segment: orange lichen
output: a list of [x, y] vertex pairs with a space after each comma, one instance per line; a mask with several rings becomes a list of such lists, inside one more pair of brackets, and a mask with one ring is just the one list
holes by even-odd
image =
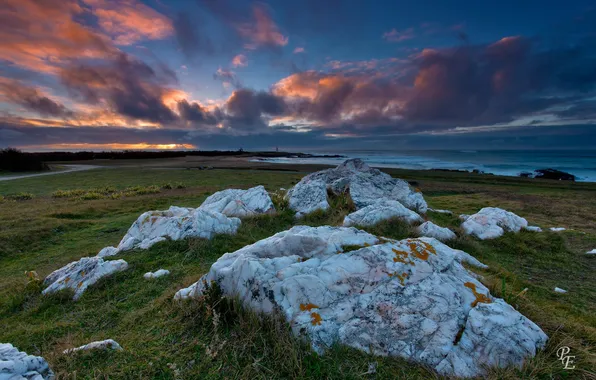
[[320, 315], [318, 313], [314, 312], [312, 313], [311, 314], [312, 320], [311, 322], [313, 326], [320, 325], [321, 325], [322, 319]]
[[365, 247], [369, 247], [370, 245], [370, 244], [365, 242], [363, 246]]
[[395, 258], [393, 258], [394, 263], [395, 262], [399, 262], [407, 264], [411, 264], [411, 260], [407, 260], [409, 256], [409, 255], [407, 252], [398, 250], [394, 248], [392, 250], [395, 254]]
[[79, 282], [77, 286], [77, 288], [80, 288], [83, 284], [83, 282]]
[[420, 193], [421, 193], [421, 190], [419, 188], [415, 188], [415, 192]]
[[79, 274], [81, 275], [79, 276], [83, 276], [87, 273], [83, 270], [82, 271], [81, 270]]
[[421, 247], [417, 245], [416, 242], [410, 241], [408, 239], [408, 244], [410, 249], [414, 254], [416, 257], [422, 260], [428, 260], [429, 254], [436, 254], [436, 251], [433, 246], [423, 241], [419, 241], [419, 243], [423, 246]]
[[67, 283], [70, 281], [70, 277], [69, 276], [65, 278], [64, 282]]
[[488, 294], [486, 295], [477, 292], [475, 283], [467, 282], [463, 284], [465, 285], [463, 286], [470, 288], [476, 298], [471, 304], [472, 307], [475, 307], [479, 302], [482, 303], [490, 303], [492, 302], [488, 296]]
[[401, 284], [404, 285], [405, 285], [405, 281], [409, 275], [405, 272], [400, 275], [401, 274], [396, 274], [396, 275], [400, 281]]
[[320, 308], [317, 305], [310, 303], [306, 304], [300, 304], [300, 310], [303, 311], [310, 311], [315, 308]]

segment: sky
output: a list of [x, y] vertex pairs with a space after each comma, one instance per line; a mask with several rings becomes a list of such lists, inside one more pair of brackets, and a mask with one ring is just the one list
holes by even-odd
[[575, 1], [353, 0], [0, 0], [0, 148], [9, 146], [29, 151], [68, 150], [151, 149], [339, 150], [494, 149], [592, 149], [596, 140], [596, 7], [592, 1]]

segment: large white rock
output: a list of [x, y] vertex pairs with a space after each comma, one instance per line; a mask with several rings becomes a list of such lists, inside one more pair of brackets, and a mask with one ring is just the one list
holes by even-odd
[[238, 217], [240, 218], [275, 212], [275, 208], [268, 193], [262, 185], [247, 190], [233, 189], [229, 189], [217, 192], [208, 197], [199, 208], [205, 210], [218, 212], [231, 217]]
[[101, 258], [97, 257], [84, 257], [77, 261], [71, 263], [53, 272], [45, 278], [44, 283], [47, 287], [43, 290], [43, 294], [53, 293], [68, 288], [74, 290], [74, 300], [79, 299], [86, 289], [101, 279], [114, 273], [126, 270], [128, 266], [127, 262], [123, 260], [105, 261]]
[[9, 343], [0, 343], [0, 380], [18, 380], [22, 379], [35, 380], [48, 380], [55, 379], [55, 375], [49, 367], [48, 363], [42, 357], [30, 355], [24, 352], [20, 351]]
[[354, 228], [297, 226], [234, 252], [223, 255], [198, 282], [176, 293], [176, 299], [200, 296], [208, 284], [217, 283], [225, 295], [239, 298], [247, 308], [266, 313], [280, 312], [289, 322], [295, 335], [307, 334], [314, 349], [321, 352], [336, 342], [379, 355], [399, 356], [434, 368], [442, 374], [450, 376], [480, 376], [485, 365], [494, 366], [520, 365], [546, 343], [547, 337], [540, 328], [502, 300], [491, 296], [487, 288], [465, 269], [461, 262], [483, 265], [465, 252], [452, 249], [433, 238], [408, 239], [397, 241], [377, 237]]
[[441, 241], [445, 241], [450, 240], [456, 238], [456, 234], [448, 228], [439, 226], [429, 221], [427, 221], [417, 227], [417, 233], [421, 236], [427, 237], [431, 237]]
[[179, 240], [194, 237], [210, 239], [217, 234], [235, 234], [241, 223], [240, 219], [233, 217], [229, 217], [219, 212], [200, 209], [191, 209], [172, 206], [167, 211], [151, 211], [143, 213], [133, 224], [121, 241], [117, 248], [118, 252], [135, 248], [146, 249], [157, 243], [166, 239]]
[[63, 351], [64, 354], [69, 354], [80, 351], [99, 350], [112, 350], [121, 351], [124, 349], [117, 342], [111, 339], [106, 339], [108, 340], [97, 341], [75, 348], [68, 349]]
[[327, 189], [337, 195], [348, 192], [357, 209], [365, 207], [384, 199], [398, 201], [408, 208], [423, 213], [427, 212], [427, 205], [421, 193], [412, 190], [408, 183], [402, 180], [393, 178], [377, 169], [371, 168], [359, 159], [352, 159], [346, 161], [335, 168], [312, 173], [306, 176], [286, 194], [291, 208], [297, 212], [297, 217], [319, 209], [326, 210], [329, 206], [327, 199]]
[[491, 207], [484, 207], [477, 213], [467, 217], [461, 226], [466, 234], [472, 235], [483, 240], [496, 238], [503, 235], [505, 231], [519, 232], [522, 228], [526, 228], [528, 224], [527, 220], [511, 212], [499, 208]]
[[344, 218], [343, 225], [346, 226], [372, 226], [377, 224], [382, 221], [394, 218], [398, 218], [410, 224], [423, 222], [423, 218], [415, 212], [405, 207], [397, 201], [393, 200], [382, 199], [382, 200], [351, 213]]

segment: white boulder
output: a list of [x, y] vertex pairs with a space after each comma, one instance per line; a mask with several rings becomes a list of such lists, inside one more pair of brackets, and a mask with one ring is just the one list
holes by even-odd
[[268, 193], [263, 186], [257, 186], [247, 190], [233, 189], [228, 189], [214, 193], [205, 200], [199, 208], [203, 210], [218, 212], [230, 217], [238, 217], [240, 218], [275, 212], [275, 208]]
[[172, 206], [167, 211], [151, 211], [143, 213], [132, 225], [117, 247], [118, 252], [135, 248], [146, 249], [157, 243], [166, 239], [179, 240], [194, 237], [210, 239], [217, 234], [235, 234], [241, 223], [240, 219], [233, 217], [229, 217], [219, 212], [200, 209], [191, 209]]
[[74, 291], [74, 300], [79, 299], [86, 289], [101, 279], [114, 273], [126, 270], [128, 266], [127, 262], [123, 260], [105, 261], [101, 258], [97, 257], [84, 257], [77, 261], [71, 263], [53, 272], [45, 278], [44, 283], [47, 287], [43, 290], [43, 294], [53, 293], [68, 288]]
[[351, 213], [344, 218], [343, 226], [372, 226], [377, 224], [382, 221], [394, 218], [401, 219], [410, 224], [423, 222], [422, 217], [415, 212], [405, 207], [397, 201], [384, 199], [382, 200]]
[[445, 241], [450, 240], [456, 238], [456, 234], [448, 228], [439, 226], [429, 221], [427, 221], [417, 227], [417, 233], [421, 236], [434, 238], [441, 241]]
[[153, 279], [168, 275], [170, 274], [170, 270], [160, 269], [154, 272], [149, 272], [145, 273], [143, 277], [146, 279]]
[[247, 308], [266, 313], [280, 312], [289, 322], [295, 335], [307, 334], [315, 350], [321, 352], [336, 342], [379, 355], [399, 356], [432, 367], [446, 376], [481, 376], [485, 366], [521, 365], [525, 359], [535, 355], [537, 348], [544, 347], [547, 337], [540, 328], [502, 300], [492, 297], [486, 287], [464, 268], [462, 260], [473, 264], [481, 264], [465, 252], [452, 249], [433, 238], [406, 239], [399, 241], [380, 238], [354, 228], [297, 226], [234, 252], [223, 255], [198, 282], [176, 293], [176, 299], [200, 296], [209, 284], [217, 283], [225, 295], [239, 298]]
[[27, 353], [20, 351], [11, 344], [7, 343], [0, 343], [0, 379], [5, 380], [17, 380], [21, 379], [36, 380], [51, 380], [56, 378], [45, 359], [38, 356], [28, 355]]
[[540, 227], [536, 226], [529, 226], [525, 227], [526, 230], [534, 232], [542, 232], [542, 229]]
[[296, 187], [289, 190], [286, 196], [290, 208], [297, 211], [296, 216], [298, 218], [318, 210], [327, 210], [330, 206], [327, 199], [327, 192], [326, 183], [320, 180], [310, 180], [306, 181], [302, 181], [298, 184], [296, 186], [300, 185], [296, 191]]
[[319, 209], [326, 210], [329, 206], [327, 199], [327, 190], [336, 195], [348, 192], [357, 209], [371, 205], [382, 199], [395, 200], [413, 210], [423, 213], [427, 212], [427, 205], [421, 193], [412, 190], [408, 183], [402, 180], [393, 178], [377, 169], [371, 168], [359, 159], [349, 159], [335, 168], [312, 173], [306, 176], [288, 192], [286, 196], [292, 209], [297, 211], [297, 217]]
[[63, 351], [64, 354], [69, 354], [80, 351], [99, 350], [113, 350], [122, 351], [123, 349], [117, 342], [111, 339], [107, 339], [107, 340], [91, 342], [91, 343], [75, 348], [68, 349]]
[[97, 257], [102, 257], [100, 258], [106, 257], [113, 256], [119, 253], [119, 252], [118, 248], [111, 246], [110, 246], [103, 248], [97, 255]]
[[527, 220], [511, 212], [499, 208], [491, 207], [485, 207], [477, 213], [466, 218], [461, 226], [466, 234], [472, 235], [482, 240], [496, 238], [503, 235], [505, 231], [519, 232], [522, 228], [526, 228], [528, 224]]

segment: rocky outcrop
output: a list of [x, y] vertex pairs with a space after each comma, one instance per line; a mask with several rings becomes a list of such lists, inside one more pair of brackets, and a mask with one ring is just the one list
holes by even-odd
[[410, 224], [423, 222], [422, 217], [413, 211], [409, 210], [397, 201], [385, 199], [365, 207], [346, 216], [343, 222], [343, 226], [372, 226], [377, 224], [382, 221], [395, 218], [400, 219]]
[[167, 239], [180, 240], [192, 237], [210, 239], [217, 234], [235, 234], [241, 223], [240, 219], [233, 217], [229, 217], [219, 212], [200, 209], [184, 208], [172, 206], [167, 211], [149, 211], [142, 214], [132, 225], [117, 247], [106, 247], [99, 252], [98, 256], [103, 257], [117, 254], [122, 251], [133, 249], [147, 249], [157, 243]]
[[573, 181], [577, 180], [575, 176], [569, 173], [562, 171], [550, 168], [546, 169], [541, 169], [535, 170], [534, 174], [534, 178], [547, 179], [560, 180]]
[[491, 207], [485, 207], [477, 213], [470, 216], [460, 216], [464, 221], [461, 226], [465, 233], [476, 237], [482, 240], [496, 238], [502, 236], [507, 231], [519, 232], [522, 228], [526, 228], [528, 224], [527, 220], [511, 212], [499, 208]]
[[268, 193], [263, 186], [258, 186], [247, 190], [233, 189], [229, 189], [217, 192], [208, 197], [202, 204], [199, 209], [215, 212], [218, 212], [230, 217], [238, 217], [240, 218], [275, 212], [275, 208]]
[[441, 227], [429, 221], [422, 223], [416, 230], [419, 236], [425, 237], [429, 237], [434, 238], [441, 241], [445, 241], [450, 240], [456, 238], [456, 234], [448, 228]]
[[24, 352], [20, 351], [9, 343], [0, 343], [0, 379], [7, 380], [17, 380], [21, 379], [36, 380], [53, 380], [55, 377], [46, 360], [42, 357], [30, 355]]
[[127, 262], [123, 260], [105, 261], [101, 258], [97, 257], [86, 257], [71, 263], [53, 272], [45, 278], [44, 283], [47, 287], [43, 290], [43, 294], [53, 293], [65, 289], [72, 289], [74, 292], [74, 300], [79, 299], [88, 287], [92, 285], [101, 279], [114, 273], [126, 270], [128, 266]]
[[354, 228], [297, 226], [234, 252], [223, 255], [198, 282], [175, 294], [177, 299], [199, 296], [211, 284], [217, 284], [226, 296], [237, 297], [247, 308], [266, 313], [278, 312], [288, 320], [295, 335], [308, 335], [315, 350], [321, 352], [338, 342], [373, 354], [399, 356], [434, 368], [441, 374], [451, 376], [481, 376], [486, 366], [520, 365], [546, 343], [547, 337], [540, 328], [502, 300], [491, 296], [487, 288], [463, 267], [462, 261], [475, 265], [482, 264], [465, 252], [452, 249], [435, 239], [428, 238], [406, 239], [399, 241], [380, 238]]
[[393, 178], [377, 169], [371, 168], [359, 159], [350, 159], [335, 168], [316, 172], [306, 176], [288, 192], [287, 197], [290, 207], [297, 212], [298, 217], [318, 209], [325, 210], [330, 206], [327, 200], [327, 190], [336, 195], [348, 192], [357, 210], [373, 204], [383, 199], [397, 201], [412, 210], [423, 213], [427, 211], [427, 205], [421, 193], [412, 190], [408, 182]]
[[168, 275], [170, 274], [170, 270], [160, 269], [154, 272], [149, 272], [145, 273], [143, 277], [146, 279], [153, 279]]
[[107, 340], [91, 342], [91, 343], [75, 348], [68, 349], [63, 351], [64, 354], [69, 354], [80, 351], [99, 350], [111, 350], [122, 351], [123, 349], [117, 342], [111, 339], [107, 339]]

